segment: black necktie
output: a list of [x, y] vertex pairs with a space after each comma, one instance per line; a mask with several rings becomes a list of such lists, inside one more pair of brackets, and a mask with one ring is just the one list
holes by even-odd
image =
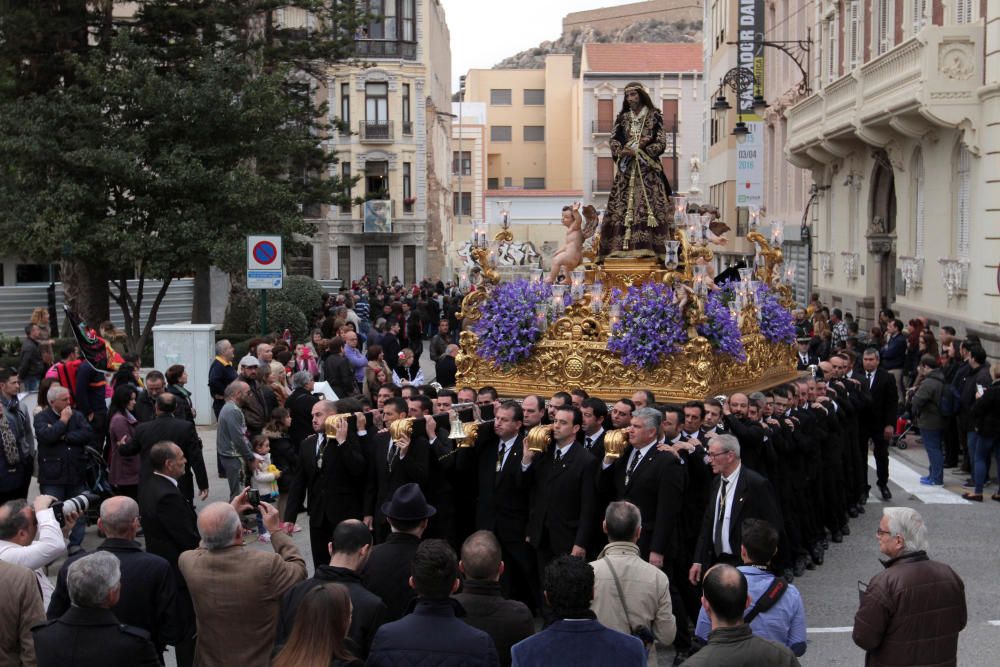
[[558, 462], [557, 463], [561, 461], [563, 456], [562, 454], [562, 450], [561, 450], [557, 448], [556, 450], [555, 457], [555, 462]]
[[715, 526], [714, 541], [714, 547], [716, 556], [723, 554], [722, 534], [726, 505], [728, 481], [723, 479], [719, 496], [718, 511], [718, 518]]
[[591, 437], [587, 436], [585, 439], [585, 446], [589, 451], [592, 447], [593, 441]]
[[506, 449], [505, 443], [501, 442], [498, 447], [498, 451], [496, 463], [495, 472], [499, 472], [501, 470]]
[[870, 389], [873, 383], [873, 372], [868, 372], [867, 375], [867, 379], [869, 387]]
[[387, 453], [387, 462], [389, 465], [390, 471], [394, 457], [396, 453], [397, 449], [396, 445], [390, 440], [390, 442]]
[[632, 459], [626, 472], [625, 482], [628, 486], [629, 481], [637, 466], [641, 458], [641, 453], [639, 450], [635, 450]]

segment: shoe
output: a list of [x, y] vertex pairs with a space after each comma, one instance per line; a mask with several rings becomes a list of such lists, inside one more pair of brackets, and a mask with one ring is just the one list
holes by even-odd
[[834, 531], [831, 536], [831, 541], [835, 543], [843, 543], [843, 535], [841, 531]]
[[843, 536], [848, 536], [852, 533], [849, 526], [846, 522], [842, 527], [840, 531]]
[[303, 531], [302, 527], [296, 524], [293, 524], [293, 527], [292, 532], [295, 533], [299, 533]]
[[689, 653], [686, 651], [677, 651], [674, 658], [672, 665], [675, 667], [677, 667], [682, 664], [689, 657]]
[[930, 486], [935, 485], [935, 482], [929, 477], [921, 477], [919, 480], [920, 484], [923, 485]]
[[264, 543], [271, 543], [271, 535], [268, 533], [263, 533], [258, 537], [258, 541]]
[[992, 494], [991, 498], [993, 501], [997, 501], [1000, 502], [1000, 493], [994, 493], [996, 494]]
[[852, 506], [848, 508], [847, 512], [850, 518], [857, 518], [859, 513], [858, 514], [857, 508]]
[[982, 494], [978, 493], [964, 493], [961, 498], [968, 500], [978, 502], [982, 502], [983, 498]]
[[887, 484], [883, 485], [879, 485], [879, 489], [883, 500], [887, 501], [892, 499], [892, 494]]
[[792, 570], [795, 577], [799, 577], [803, 576], [806, 570], [806, 566], [805, 559], [800, 558], [796, 560], [794, 567], [793, 566]]
[[807, 570], [816, 570], [816, 565], [811, 556], [807, 556], [804, 562]]

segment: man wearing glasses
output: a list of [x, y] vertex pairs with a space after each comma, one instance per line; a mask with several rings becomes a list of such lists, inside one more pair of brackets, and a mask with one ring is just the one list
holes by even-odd
[[692, 585], [697, 584], [707, 566], [717, 563], [725, 563], [733, 566], [740, 564], [741, 528], [743, 520], [749, 518], [763, 519], [781, 533], [782, 521], [771, 484], [761, 475], [741, 465], [739, 440], [733, 435], [717, 435], [709, 441], [707, 453], [713, 472], [716, 476], [711, 485], [709, 494], [710, 502], [704, 516], [692, 566], [688, 572]]

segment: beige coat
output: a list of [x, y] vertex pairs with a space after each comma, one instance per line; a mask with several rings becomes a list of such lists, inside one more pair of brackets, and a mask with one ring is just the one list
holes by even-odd
[[197, 634], [196, 664], [202, 667], [268, 667], [275, 638], [281, 598], [284, 593], [307, 576], [306, 564], [291, 538], [283, 532], [273, 532], [271, 536], [274, 553], [232, 546], [214, 552], [201, 548], [181, 553], [179, 566], [191, 595], [197, 617]]
[[[645, 626], [650, 628], [660, 643], [667, 645], [672, 644], [676, 630], [675, 618], [672, 611], [668, 578], [663, 571], [641, 559], [638, 545], [628, 542], [612, 542], [605, 546], [599, 558], [591, 563], [595, 573], [595, 584], [594, 599], [591, 606], [599, 622], [608, 627], [627, 634], [631, 632], [620, 597], [607, 562], [610, 561], [618, 577], [625, 595], [629, 616], [633, 627]], [[648, 660], [649, 667], [655, 667], [657, 663], [655, 644], [649, 651]]]
[[0, 642], [0, 667], [33, 667], [37, 664], [35, 654], [31, 627], [45, 621], [45, 614], [35, 573], [25, 567], [0, 561]]

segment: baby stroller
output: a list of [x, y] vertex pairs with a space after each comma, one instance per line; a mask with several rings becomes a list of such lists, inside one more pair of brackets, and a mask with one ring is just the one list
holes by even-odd
[[914, 428], [914, 422], [905, 414], [897, 418], [895, 433], [890, 444], [895, 447], [901, 450], [907, 449], [908, 445], [905, 438]]

